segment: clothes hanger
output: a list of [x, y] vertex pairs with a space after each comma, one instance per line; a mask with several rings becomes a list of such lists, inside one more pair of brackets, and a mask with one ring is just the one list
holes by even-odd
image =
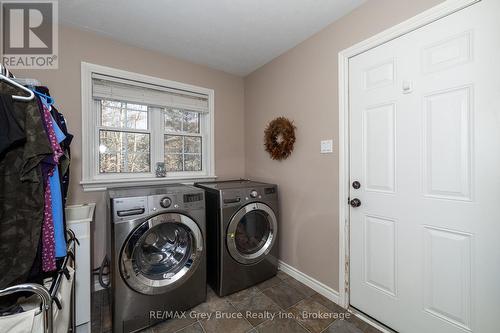
[[39, 96], [43, 98], [47, 101], [48, 106], [52, 106], [55, 102], [55, 100], [50, 96], [42, 93], [35, 90], [33, 90], [34, 93]]
[[9, 78], [1, 74], [0, 75], [0, 81], [4, 81], [24, 91], [30, 95], [26, 96], [20, 96], [14, 95], [11, 97], [15, 100], [24, 101], [28, 101], [32, 100], [35, 96], [35, 94], [29, 89], [21, 85]]
[[0, 63], [0, 74], [8, 77], [14, 78], [14, 77], [2, 63]]

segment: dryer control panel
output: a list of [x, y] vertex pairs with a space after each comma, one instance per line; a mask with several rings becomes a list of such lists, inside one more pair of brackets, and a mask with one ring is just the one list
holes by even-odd
[[262, 201], [277, 200], [277, 190], [276, 186], [269, 186], [267, 187], [244, 188], [242, 189], [229, 189], [221, 191], [222, 202], [225, 207], [235, 205], [244, 204], [248, 202], [255, 201]]

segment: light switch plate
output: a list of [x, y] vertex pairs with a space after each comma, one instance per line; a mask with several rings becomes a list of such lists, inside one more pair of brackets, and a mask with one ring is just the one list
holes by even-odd
[[320, 151], [322, 154], [331, 153], [333, 152], [333, 140], [322, 140], [321, 143], [321, 149]]

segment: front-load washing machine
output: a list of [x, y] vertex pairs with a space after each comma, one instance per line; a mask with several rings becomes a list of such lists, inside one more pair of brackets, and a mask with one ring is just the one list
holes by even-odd
[[208, 282], [217, 294], [221, 296], [227, 295], [264, 281], [276, 275], [278, 266], [278, 193], [276, 185], [246, 180], [198, 183], [195, 185], [206, 190], [207, 220], [207, 252]]
[[145, 328], [168, 318], [169, 311], [184, 311], [205, 301], [206, 297], [205, 205], [204, 191], [198, 188], [181, 185], [172, 185], [159, 187], [116, 189], [108, 191], [109, 202], [111, 273], [111, 298], [113, 332], [131, 332]]

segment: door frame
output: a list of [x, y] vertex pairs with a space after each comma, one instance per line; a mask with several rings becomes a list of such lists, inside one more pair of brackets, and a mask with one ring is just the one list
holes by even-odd
[[[339, 124], [339, 237], [339, 305], [347, 309], [350, 305], [349, 288], [349, 269], [350, 259], [349, 252], [350, 228], [349, 205], [348, 200], [350, 191], [349, 166], [350, 156], [349, 125], [349, 59], [360, 54], [411, 32], [440, 19], [479, 2], [483, 0], [447, 0], [411, 18], [365, 40], [339, 52], [338, 57], [338, 64]], [[370, 321], [367, 317], [363, 319]]]

